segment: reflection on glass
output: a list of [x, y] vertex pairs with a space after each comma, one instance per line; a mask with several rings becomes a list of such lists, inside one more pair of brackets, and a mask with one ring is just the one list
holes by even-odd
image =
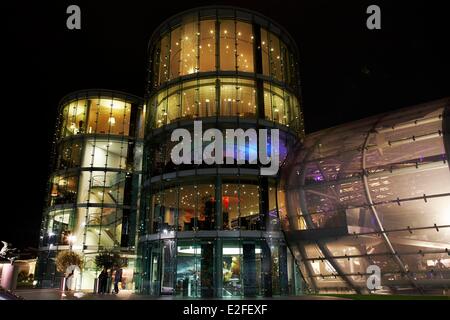
[[64, 204], [75, 203], [78, 187], [78, 176], [54, 176], [52, 179], [51, 187], [50, 202], [50, 206], [59, 205]]
[[238, 242], [233, 243], [231, 242], [226, 242], [223, 247], [222, 253], [223, 261], [223, 296], [240, 296], [243, 294], [242, 271], [243, 258], [242, 255], [242, 250]]
[[153, 195], [153, 219], [154, 223], [153, 228], [154, 232], [158, 232], [167, 233], [175, 231], [210, 230], [215, 230], [215, 189], [213, 184], [199, 184], [197, 185], [185, 185], [180, 187], [170, 188], [158, 192]]
[[188, 297], [196, 297], [201, 296], [200, 292], [201, 260], [201, 249], [198, 243], [193, 241], [188, 241], [178, 240], [177, 252], [176, 285], [176, 293], [181, 296]]
[[76, 167], [80, 166], [81, 162], [81, 157], [82, 143], [79, 141], [68, 140], [63, 142], [59, 145], [58, 152], [57, 169], [67, 169]]
[[48, 214], [45, 229], [42, 241], [44, 246], [51, 245], [69, 245], [69, 237], [72, 233], [74, 227], [75, 221], [75, 214], [73, 208], [67, 208], [63, 209], [52, 210]]
[[222, 202], [223, 224], [223, 229], [236, 230], [255, 230], [259, 229], [259, 186], [250, 184], [222, 184]]

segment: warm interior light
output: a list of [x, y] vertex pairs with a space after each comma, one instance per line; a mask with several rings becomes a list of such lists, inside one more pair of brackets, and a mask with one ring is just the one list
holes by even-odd
[[58, 196], [58, 192], [57, 185], [55, 184], [53, 184], [52, 189], [51, 196], [55, 197]]
[[116, 122], [115, 117], [111, 116], [108, 120], [108, 123], [112, 124], [110, 125], [115, 125]]
[[[188, 248], [178, 247], [177, 252], [183, 254], [201, 254], [201, 248], [189, 247]], [[223, 255], [237, 255], [242, 254], [242, 249], [237, 247], [233, 248], [223, 248]], [[259, 248], [255, 248], [255, 254], [261, 254], [261, 249]]]

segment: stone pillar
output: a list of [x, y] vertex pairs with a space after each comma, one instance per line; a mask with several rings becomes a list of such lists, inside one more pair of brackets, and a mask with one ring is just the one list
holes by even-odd
[[6, 290], [15, 290], [17, 285], [17, 280], [19, 268], [16, 265], [12, 264], [3, 264], [1, 282], [1, 286]]

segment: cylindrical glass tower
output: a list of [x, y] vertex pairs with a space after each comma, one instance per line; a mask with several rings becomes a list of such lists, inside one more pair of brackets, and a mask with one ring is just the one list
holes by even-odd
[[[205, 7], [184, 12], [168, 20], [157, 29], [149, 43], [150, 56], [147, 98], [146, 136], [144, 146], [144, 174], [139, 228], [138, 291], [154, 295], [168, 294], [189, 297], [266, 296], [296, 293], [298, 275], [280, 228], [278, 214], [285, 209], [284, 192], [278, 189], [278, 176], [260, 176], [260, 166], [255, 164], [183, 164], [175, 166], [171, 159], [171, 149], [177, 143], [170, 140], [173, 129], [184, 128], [193, 133], [194, 120], [202, 120], [203, 129], [215, 128], [221, 131], [232, 128], [280, 129], [280, 163], [288, 151], [304, 134], [300, 100], [298, 53], [295, 43], [284, 29], [266, 17], [251, 11], [227, 7]], [[258, 146], [246, 145], [245, 153]]]
[[111, 250], [120, 254], [128, 264], [124, 269], [124, 274], [131, 286], [135, 259], [135, 248], [137, 199], [142, 167], [143, 115], [143, 99], [125, 93], [103, 90], [88, 90], [71, 93], [62, 99], [56, 129], [53, 171], [50, 178], [47, 205], [42, 222], [37, 272], [39, 285], [43, 287], [59, 286], [63, 275], [57, 272], [55, 266], [55, 258], [60, 251], [69, 250], [79, 253], [83, 260], [82, 272], [73, 284], [73, 289], [93, 289], [98, 270], [94, 264], [95, 257], [101, 250]]
[[285, 184], [287, 211], [283, 217], [281, 223], [296, 259], [301, 262], [302, 272], [311, 288], [317, 292], [367, 292], [373, 288], [367, 281], [373, 270], [379, 268], [380, 292], [418, 293], [441, 294], [450, 287], [450, 173], [449, 169], [450, 139], [450, 99], [444, 99], [334, 127], [308, 135], [300, 149], [290, 154], [282, 170]]

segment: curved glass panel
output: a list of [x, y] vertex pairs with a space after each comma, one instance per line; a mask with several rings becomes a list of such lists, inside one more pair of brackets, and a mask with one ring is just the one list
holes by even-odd
[[50, 206], [74, 203], [76, 202], [76, 197], [78, 189], [78, 175], [58, 175], [53, 177], [51, 181], [50, 202]]
[[[366, 119], [313, 134], [307, 137], [303, 147], [288, 158], [286, 167], [281, 169], [286, 182], [287, 214], [281, 216], [282, 226], [292, 240], [291, 245], [305, 245], [300, 240], [303, 236], [313, 239], [314, 245], [323, 249], [319, 254], [306, 250], [305, 254], [297, 253], [303, 264], [312, 264], [313, 274], [309, 274], [310, 286], [321, 291], [345, 290], [362, 292], [366, 291], [367, 267], [375, 264], [381, 268], [383, 290], [413, 290], [418, 286], [429, 292], [436, 292], [448, 285], [450, 260], [447, 255], [450, 240], [450, 174], [443, 141], [442, 128], [444, 106], [440, 103], [412, 107], [403, 111]], [[322, 277], [324, 270], [314, 266], [319, 260], [332, 264], [335, 268], [335, 274], [345, 281], [338, 285]]]
[[91, 134], [95, 133], [117, 135], [129, 135], [131, 104], [117, 99], [94, 98], [92, 99], [79, 99], [69, 103], [62, 108], [61, 117], [60, 137], [62, 138], [67, 136], [83, 134]]
[[[275, 186], [271, 184], [268, 190], [263, 190], [254, 182], [242, 180], [240, 184], [223, 182], [220, 186], [213, 183], [184, 184], [177, 186], [172, 186], [162, 189], [157, 189], [152, 192], [148, 215], [152, 223], [151, 227], [154, 232], [159, 232], [166, 234], [176, 231], [190, 231], [223, 229], [224, 230], [262, 230], [279, 231], [279, 223], [277, 211]], [[267, 216], [261, 221], [261, 206], [260, 197], [265, 197], [269, 203], [269, 211]], [[219, 204], [217, 201], [219, 195]]]
[[56, 169], [59, 170], [64, 169], [68, 169], [78, 167], [81, 165], [81, 159], [82, 149], [83, 145], [81, 141], [77, 140], [66, 140], [61, 143], [58, 147], [58, 156], [56, 165]]
[[156, 295], [170, 295], [188, 297], [211, 297], [215, 295], [220, 297], [265, 296], [284, 294], [289, 290], [288, 283], [292, 283], [292, 278], [288, 277], [287, 258], [286, 246], [282, 240], [250, 239], [240, 238], [223, 240], [186, 238], [187, 239], [169, 239], [147, 242], [143, 245], [145, 256], [151, 258], [150, 263], [144, 264], [144, 273], [141, 291]]
[[[238, 78], [217, 78], [199, 80], [187, 81], [180, 85], [169, 87], [153, 97], [150, 104], [154, 109], [153, 120], [149, 122], [152, 127], [159, 127], [183, 119], [189, 119], [216, 116], [235, 116], [247, 118], [257, 118], [257, 108], [256, 85], [254, 81]], [[292, 94], [273, 84], [264, 83], [264, 110], [266, 119], [278, 123], [288, 126], [297, 131], [301, 128], [301, 121], [299, 111], [300, 107], [297, 98]], [[220, 96], [220, 105], [216, 104]]]
[[59, 209], [51, 210], [47, 215], [47, 220], [45, 224], [45, 230], [44, 235], [42, 241], [44, 246], [53, 245], [69, 245], [69, 238], [76, 222], [75, 211], [73, 208], [65, 208], [63, 209]]
[[[222, 130], [223, 136], [223, 156], [224, 154], [223, 164], [213, 164], [209, 165], [203, 162], [195, 165], [194, 160], [193, 144], [191, 147], [191, 163], [175, 165], [172, 161], [171, 152], [175, 146], [180, 142], [171, 140], [171, 134], [165, 133], [152, 138], [147, 143], [145, 147], [146, 161], [146, 173], [149, 178], [168, 173], [173, 173], [177, 171], [181, 171], [199, 169], [224, 168], [245, 168], [259, 170], [260, 165], [249, 163], [250, 152], [256, 153], [255, 146], [249, 144], [249, 139], [245, 139], [245, 149], [239, 149], [235, 148], [233, 155], [227, 155], [235, 160], [238, 158], [238, 152], [243, 152], [245, 156], [245, 163], [239, 164], [235, 161], [231, 164], [226, 164], [226, 135], [225, 130]], [[280, 130], [279, 135], [279, 165], [281, 166], [285, 159], [290, 148], [294, 145], [295, 141], [292, 134], [288, 134]], [[203, 141], [202, 150], [212, 142], [207, 141]], [[192, 137], [194, 135], [192, 127], [187, 127]], [[207, 130], [206, 126], [202, 129]]]
[[[226, 18], [208, 19], [200, 19], [195, 15], [186, 15], [181, 20], [178, 25], [163, 35], [152, 44], [151, 51], [151, 57], [152, 87], [156, 88], [168, 81], [172, 81], [181, 76], [186, 76], [200, 72], [221, 71], [232, 71], [248, 73], [258, 72], [273, 79], [285, 83], [293, 88], [298, 88], [297, 65], [293, 53], [284, 42], [280, 40], [279, 36], [255, 24], [235, 19]], [[255, 32], [260, 34], [261, 43], [255, 43]], [[256, 62], [260, 60], [261, 70], [255, 70]]]

